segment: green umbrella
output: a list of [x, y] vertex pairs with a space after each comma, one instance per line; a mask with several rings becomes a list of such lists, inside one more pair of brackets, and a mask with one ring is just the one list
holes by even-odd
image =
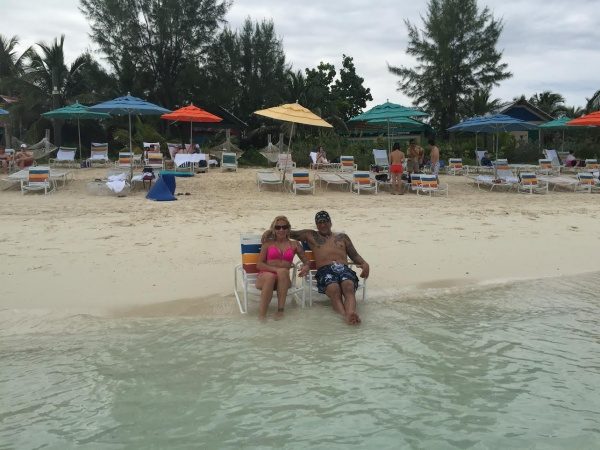
[[[562, 136], [561, 151], [564, 151], [565, 131], [566, 129], [579, 128], [583, 128], [580, 126], [567, 125], [567, 123], [574, 119], [566, 117], [562, 117], [557, 119], [547, 122], [541, 125], [539, 125], [540, 131], [545, 130], [562, 130]], [[540, 142], [541, 140], [541, 132], [540, 134]]]
[[80, 121], [82, 119], [96, 119], [96, 120], [108, 118], [111, 116], [106, 113], [90, 111], [88, 107], [77, 102], [74, 104], [70, 105], [47, 112], [42, 114], [43, 117], [54, 119], [77, 119], [79, 146], [79, 157], [81, 160], [81, 144]]

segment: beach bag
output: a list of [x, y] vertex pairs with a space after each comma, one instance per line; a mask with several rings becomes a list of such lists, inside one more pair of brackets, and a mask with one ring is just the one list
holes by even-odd
[[388, 181], [388, 174], [384, 174], [386, 173], [382, 174], [377, 174], [376, 173], [375, 178], [377, 181], [386, 182]]

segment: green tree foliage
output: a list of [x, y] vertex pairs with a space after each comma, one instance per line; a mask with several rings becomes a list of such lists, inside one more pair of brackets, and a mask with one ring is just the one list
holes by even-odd
[[557, 117], [565, 112], [564, 98], [561, 94], [548, 91], [544, 91], [540, 93], [535, 93], [528, 101], [535, 106], [553, 117]]
[[600, 110], [600, 90], [599, 90], [595, 92], [591, 98], [586, 98], [586, 103], [585, 112], [589, 114], [589, 113]]
[[494, 19], [488, 7], [480, 11], [475, 0], [429, 0], [427, 14], [423, 18], [423, 30], [407, 21], [409, 40], [407, 53], [415, 58], [417, 63], [414, 67], [398, 66], [389, 66], [389, 70], [400, 77], [399, 90], [414, 99], [414, 104], [432, 113], [432, 124], [440, 130], [445, 130], [458, 121], [461, 115], [461, 105], [478, 90], [496, 85], [501, 81], [512, 76], [505, 63], [501, 63], [502, 53], [495, 49], [503, 27], [501, 20]]
[[201, 84], [197, 89], [199, 98], [203, 98], [207, 104], [224, 106], [246, 121], [252, 121], [252, 112], [259, 109], [276, 105], [284, 101], [288, 73], [290, 69], [286, 62], [282, 41], [278, 38], [272, 21], [253, 22], [249, 17], [238, 32], [225, 27], [216, 41], [207, 51], [207, 60], [202, 70]]
[[472, 94], [466, 97], [461, 108], [461, 116], [465, 117], [480, 116], [490, 113], [498, 109], [501, 103], [501, 99], [497, 98], [493, 99], [491, 97], [491, 89], [489, 88], [475, 89]]
[[168, 107], [182, 103], [179, 79], [187, 74], [186, 70], [190, 65], [198, 68], [203, 61], [206, 50], [213, 41], [215, 33], [223, 21], [229, 5], [228, 1], [208, 0], [81, 0], [81, 9], [90, 22], [92, 38], [100, 47], [117, 76], [119, 89], [124, 91], [144, 92], [145, 96]]
[[331, 90], [333, 97], [337, 104], [337, 109], [342, 120], [347, 121], [351, 118], [361, 113], [366, 106], [366, 102], [373, 100], [370, 89], [363, 87], [364, 79], [357, 75], [352, 56], [343, 55], [339, 79], [336, 80]]

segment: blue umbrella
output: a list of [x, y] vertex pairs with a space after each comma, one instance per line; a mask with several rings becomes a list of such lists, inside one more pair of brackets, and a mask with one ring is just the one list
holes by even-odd
[[9, 112], [5, 110], [0, 108], [0, 115], [8, 115], [9, 113]]
[[[483, 116], [478, 116], [467, 119], [447, 129], [448, 131], [453, 132], [457, 131], [479, 133], [479, 132], [490, 133], [517, 131], [537, 130], [538, 127], [522, 120], [514, 118], [510, 116], [501, 114], [495, 114], [497, 115]], [[498, 141], [496, 141], [496, 159], [498, 152]]]

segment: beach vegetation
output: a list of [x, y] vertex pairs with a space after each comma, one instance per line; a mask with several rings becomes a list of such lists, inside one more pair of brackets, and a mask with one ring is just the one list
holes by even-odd
[[436, 129], [444, 131], [463, 117], [464, 112], [460, 105], [467, 103], [477, 90], [488, 89], [513, 75], [507, 70], [507, 64], [502, 62], [502, 53], [496, 47], [503, 28], [502, 21], [493, 17], [489, 7], [480, 10], [476, 0], [429, 0], [422, 27], [405, 20], [409, 40], [406, 53], [416, 59], [415, 66], [388, 66], [391, 73], [399, 76], [398, 89], [413, 99], [413, 104], [431, 113], [431, 123]]

